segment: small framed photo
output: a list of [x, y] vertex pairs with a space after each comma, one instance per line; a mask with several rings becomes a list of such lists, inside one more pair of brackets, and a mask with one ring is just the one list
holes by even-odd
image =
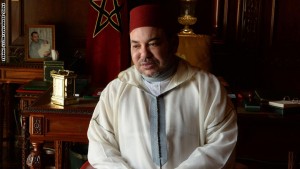
[[51, 60], [51, 50], [56, 48], [55, 47], [55, 26], [53, 25], [26, 25], [25, 31], [25, 61], [32, 62], [41, 62], [45, 60]]

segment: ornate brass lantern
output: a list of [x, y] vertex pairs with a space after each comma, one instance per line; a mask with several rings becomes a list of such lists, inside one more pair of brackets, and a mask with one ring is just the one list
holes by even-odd
[[60, 70], [57, 72], [55, 71], [51, 72], [51, 76], [53, 77], [53, 91], [51, 99], [51, 103], [63, 106], [66, 105], [73, 104], [78, 102], [76, 97], [75, 96], [75, 79], [77, 76], [73, 71], [65, 70]]
[[188, 26], [193, 25], [196, 23], [197, 19], [195, 15], [196, 0], [180, 0], [180, 13], [178, 18], [178, 22], [183, 25], [184, 25], [184, 27], [180, 33], [181, 34], [194, 34], [193, 30]]

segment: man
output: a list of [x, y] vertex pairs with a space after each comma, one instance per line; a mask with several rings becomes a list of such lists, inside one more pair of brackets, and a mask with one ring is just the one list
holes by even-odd
[[40, 39], [39, 36], [38, 32], [34, 31], [31, 34], [31, 41], [30, 45], [29, 54], [30, 58], [44, 58], [50, 55], [50, 45], [47, 40]]
[[145, 4], [132, 9], [130, 13], [130, 32], [131, 54], [134, 65], [119, 74], [117, 79], [113, 80], [102, 92], [98, 103], [93, 114], [88, 131], [89, 146], [88, 157], [89, 162], [94, 168], [121, 169], [193, 169], [207, 169], [230, 168], [234, 161], [234, 151], [237, 139], [237, 127], [235, 110], [224, 89], [215, 76], [191, 66], [190, 64], [174, 55], [177, 49], [178, 44], [176, 36], [171, 36], [171, 31], [165, 24], [160, 6], [155, 4]]

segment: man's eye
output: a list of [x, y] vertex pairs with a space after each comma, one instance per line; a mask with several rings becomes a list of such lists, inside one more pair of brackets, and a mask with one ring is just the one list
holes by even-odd
[[131, 47], [136, 49], [140, 47], [140, 45], [131, 45], [133, 46]]
[[149, 46], [154, 46], [154, 47], [159, 45], [159, 43], [157, 42], [153, 42], [149, 43]]

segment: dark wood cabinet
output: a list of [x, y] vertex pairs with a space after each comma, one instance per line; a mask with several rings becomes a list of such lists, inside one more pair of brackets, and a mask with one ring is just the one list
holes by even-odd
[[[18, 101], [15, 97], [16, 91], [20, 85], [24, 84], [35, 78], [43, 78], [43, 70], [41, 66], [36, 65], [32, 66], [20, 65], [10, 65], [4, 64], [0, 66], [0, 142], [1, 144], [5, 143], [8, 148], [12, 148], [16, 142], [20, 141], [22, 140], [17, 140], [17, 136], [21, 136], [21, 124], [18, 119], [20, 111], [27, 107], [35, 100], [37, 96], [30, 95], [22, 95], [21, 99], [20, 102], [20, 108], [16, 107], [19, 105]], [[23, 140], [24, 143], [27, 140]], [[23, 162], [25, 161], [23, 157]]]

